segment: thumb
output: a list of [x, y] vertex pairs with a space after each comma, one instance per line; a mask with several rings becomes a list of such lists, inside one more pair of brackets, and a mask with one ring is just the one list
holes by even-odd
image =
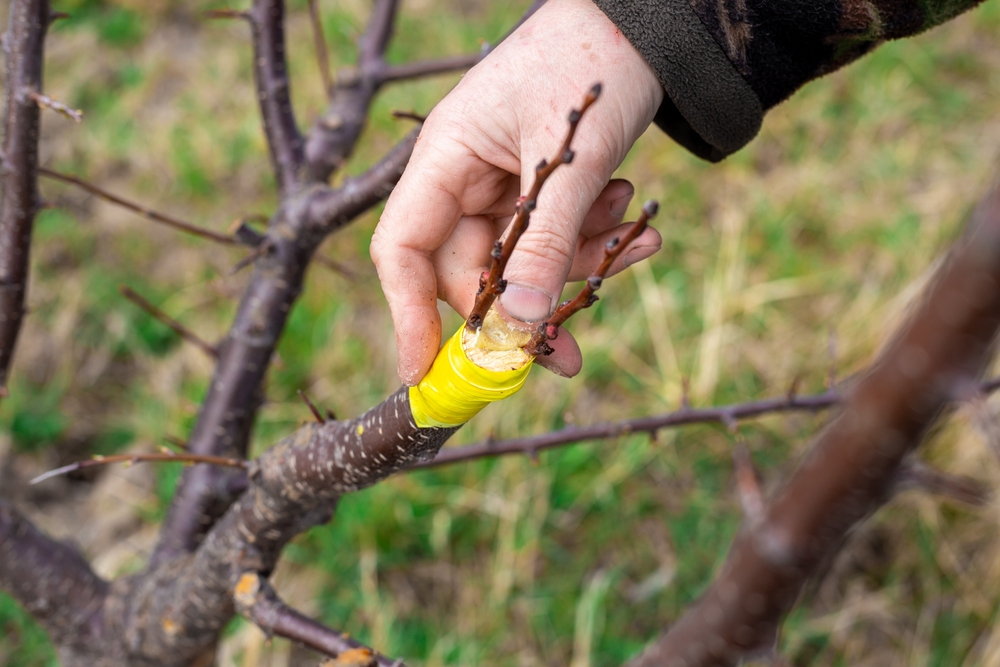
[[[499, 299], [508, 314], [517, 319], [528, 322], [541, 321], [548, 317], [555, 308], [570, 271], [584, 219], [610, 178], [615, 165], [599, 164], [602, 160], [579, 160], [590, 164], [578, 164], [576, 159], [570, 165], [559, 167], [548, 179], [540, 194], [536, 210], [532, 213], [529, 226], [515, 248], [507, 265], [504, 277], [509, 284]], [[522, 166], [522, 174], [534, 174], [534, 168]], [[527, 185], [522, 175], [522, 190]]]

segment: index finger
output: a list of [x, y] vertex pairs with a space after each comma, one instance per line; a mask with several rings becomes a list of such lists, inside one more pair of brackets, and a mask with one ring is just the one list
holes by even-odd
[[425, 137], [422, 133], [409, 164], [389, 198], [373, 237], [370, 251], [389, 307], [395, 330], [398, 355], [398, 371], [401, 381], [407, 385], [415, 385], [428, 371], [440, 345], [441, 323], [436, 303], [437, 291], [435, 272], [430, 255], [449, 237], [461, 213], [458, 193], [465, 189], [469, 171], [455, 168], [456, 158], [453, 151], [442, 150], [431, 137]]

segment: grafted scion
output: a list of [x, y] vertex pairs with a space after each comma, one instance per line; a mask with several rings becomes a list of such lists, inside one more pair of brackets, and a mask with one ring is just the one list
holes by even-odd
[[515, 206], [515, 214], [506, 239], [502, 242], [498, 241], [491, 253], [492, 261], [488, 273], [480, 278], [480, 288], [466, 325], [471, 332], [481, 328], [487, 313], [498, 296], [503, 293], [506, 286], [503, 274], [512, 252], [529, 226], [531, 213], [535, 210], [541, 189], [548, 177], [560, 166], [571, 162], [574, 155], [570, 147], [579, 123], [587, 109], [599, 98], [601, 91], [601, 83], [593, 85], [586, 95], [580, 109], [571, 110], [568, 118], [569, 126], [566, 136], [555, 158], [550, 162], [544, 159], [536, 166], [534, 180], [527, 194], [520, 197]]
[[593, 305], [599, 298], [596, 293], [614, 262], [630, 244], [644, 232], [650, 220], [657, 214], [659, 205], [654, 199], [644, 203], [640, 217], [622, 237], [614, 237], [606, 243], [604, 258], [594, 274], [587, 279], [584, 286], [576, 297], [561, 304], [547, 321], [542, 323], [524, 348], [527, 353], [533, 355], [546, 355], [553, 351], [547, 341], [554, 339], [558, 336], [559, 327], [574, 314]]

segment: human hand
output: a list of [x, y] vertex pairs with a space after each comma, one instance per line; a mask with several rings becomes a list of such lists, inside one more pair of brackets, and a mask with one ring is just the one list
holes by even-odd
[[[543, 189], [529, 227], [511, 257], [504, 276], [509, 284], [499, 303], [510, 317], [529, 323], [543, 320], [553, 311], [566, 280], [584, 280], [602, 260], [606, 241], [624, 232], [620, 226], [634, 188], [625, 180], [608, 181], [636, 139], [650, 123], [664, 93], [651, 68], [605, 15], [589, 0], [550, 0], [475, 68], [429, 115], [406, 170], [389, 199], [370, 246], [395, 325], [400, 379], [407, 385], [417, 384], [430, 367], [440, 345], [441, 323], [435, 300], [441, 297], [465, 318], [471, 312], [481, 273], [489, 268], [491, 248], [509, 225], [517, 197], [531, 185], [535, 164], [558, 149], [565, 132], [565, 114], [578, 105], [593, 82], [604, 82], [602, 98], [585, 116], [573, 144], [575, 158], [571, 166], [554, 171]], [[579, 347], [565, 331], [551, 343], [554, 353], [537, 361], [562, 376], [576, 375], [582, 362]], [[660, 236], [648, 228], [611, 268], [613, 274], [659, 250]]]

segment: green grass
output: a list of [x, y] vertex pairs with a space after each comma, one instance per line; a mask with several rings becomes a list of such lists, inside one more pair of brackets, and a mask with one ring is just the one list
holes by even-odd
[[[1000, 2], [992, 0], [968, 16], [913, 40], [888, 44], [849, 69], [811, 84], [769, 114], [759, 138], [719, 166], [697, 161], [653, 128], [630, 153], [619, 174], [637, 184], [636, 202], [660, 198], [664, 250], [649, 263], [608, 282], [597, 305], [572, 324], [587, 359], [581, 376], [568, 382], [536, 370], [523, 393], [484, 412], [453, 438], [456, 444], [673, 409], [681, 397], [682, 376], [691, 377], [692, 399], [701, 406], [779, 395], [799, 376], [803, 392], [823, 389], [832, 333], [841, 378], [862, 368], [901, 316], [930, 264], [957, 234], [963, 217], [990, 181], [1000, 147], [996, 110], [1000, 101]], [[731, 473], [732, 435], [708, 426], [567, 448], [528, 459], [485, 461], [403, 476], [343, 499], [334, 520], [292, 543], [275, 579], [279, 593], [328, 622], [414, 665], [620, 664], [666, 627], [708, 585], [740, 522]], [[38, 217], [28, 318], [8, 399], [0, 403], [0, 452], [8, 440], [22, 470], [43, 470], [88, 454], [158, 447], [166, 436], [187, 438], [211, 374], [211, 361], [119, 296], [118, 284], [126, 283], [212, 342], [225, 334], [247, 274], [227, 275], [241, 253], [186, 238], [58, 184], [42, 182], [43, 196], [58, 206]], [[84, 109], [82, 125], [44, 115], [43, 163], [81, 175], [153, 208], [223, 231], [238, 216], [273, 212], [276, 199], [252, 84], [248, 32], [241, 22], [199, 21], [189, 6], [171, 2], [79, 2], [49, 37], [45, 84], [51, 94]], [[973, 512], [910, 492], [873, 517], [788, 620], [779, 643], [796, 665], [991, 665], [999, 651], [996, 507]], [[367, 251], [377, 211], [331, 238], [320, 252], [350, 267], [353, 280], [315, 266], [290, 318], [252, 445], [258, 453], [309, 417], [295, 390], [344, 417], [360, 413], [397, 387], [390, 322]], [[407, 4], [389, 56], [394, 63], [469, 51], [502, 34], [520, 11], [517, 5], [457, 1]], [[389, 87], [374, 102], [370, 126], [346, 172], [359, 173], [410, 128], [390, 118], [391, 109], [428, 110], [458, 79], [453, 76]], [[824, 419], [798, 415], [764, 418], [740, 430], [769, 485], [784, 477]], [[997, 483], [997, 466], [964, 411], [937, 434], [924, 456], [943, 469]], [[303, 2], [290, 2], [288, 29], [293, 101], [304, 129], [324, 107]], [[0, 595], [0, 663], [16, 667], [55, 663], [43, 634], [9, 598]], [[267, 647], [258, 630], [237, 620], [227, 630], [219, 665], [269, 665], [292, 650], [280, 639]], [[322, 2], [326, 32], [338, 66], [351, 63], [368, 4]], [[151, 473], [151, 501], [133, 508], [146, 527], [162, 519], [181, 469], [163, 465]], [[24, 507], [57, 514], [62, 501], [39, 492], [19, 499]], [[138, 530], [121, 541], [148, 552], [152, 531]], [[117, 543], [96, 546], [89, 558], [109, 562]], [[102, 488], [90, 478], [65, 482], [71, 492]]]

